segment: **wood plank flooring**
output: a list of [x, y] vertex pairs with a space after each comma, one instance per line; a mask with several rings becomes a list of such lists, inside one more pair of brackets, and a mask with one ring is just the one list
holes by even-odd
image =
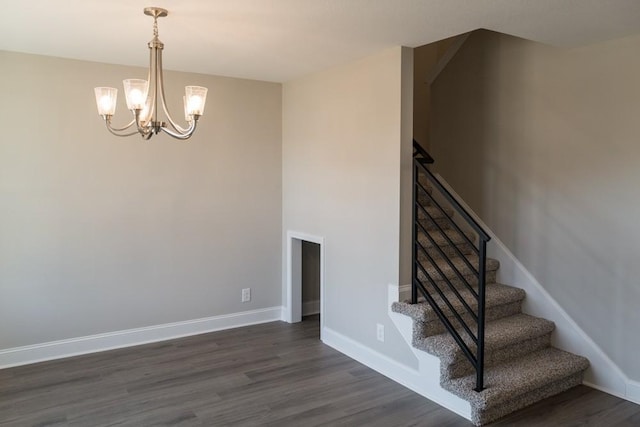
[[[319, 341], [319, 318], [315, 316], [295, 325], [276, 322], [66, 359], [0, 370], [0, 426], [340, 426], [472, 426], [469, 422], [339, 353]], [[640, 406], [585, 387], [580, 387], [513, 414], [493, 426], [640, 426]]]

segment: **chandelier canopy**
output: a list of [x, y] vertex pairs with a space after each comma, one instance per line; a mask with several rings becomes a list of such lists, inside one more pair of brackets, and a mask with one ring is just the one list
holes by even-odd
[[[156, 7], [146, 7], [144, 13], [154, 18], [153, 31], [153, 38], [148, 44], [150, 51], [150, 62], [147, 80], [137, 79], [125, 79], [123, 83], [127, 107], [132, 113], [133, 117], [132, 121], [124, 127], [118, 128], [112, 126], [111, 121], [116, 109], [117, 89], [109, 87], [96, 87], [94, 91], [99, 115], [103, 118], [109, 131], [116, 136], [128, 136], [139, 134], [145, 139], [149, 139], [154, 135], [162, 131], [175, 138], [184, 140], [190, 138], [195, 131], [198, 120], [204, 111], [208, 88], [197, 86], [185, 86], [184, 107], [184, 113], [188, 126], [184, 128], [177, 124], [171, 117], [165, 101], [162, 61], [162, 52], [164, 45], [158, 38], [157, 18], [168, 16], [168, 10]], [[168, 122], [157, 119], [160, 105]]]

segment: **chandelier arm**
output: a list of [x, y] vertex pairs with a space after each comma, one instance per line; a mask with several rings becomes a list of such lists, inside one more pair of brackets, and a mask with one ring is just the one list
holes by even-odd
[[105, 122], [107, 123], [107, 127], [108, 127], [110, 131], [121, 132], [126, 130], [132, 126], [135, 122], [135, 118], [125, 126], [120, 128], [116, 128], [111, 125], [111, 119], [109, 118], [110, 119], [105, 118]]
[[109, 120], [105, 120], [105, 122], [106, 126], [110, 133], [111, 133], [116, 136], [122, 137], [126, 137], [134, 135], [140, 132], [136, 130], [128, 133], [120, 133], [130, 127], [133, 123], [133, 122], [128, 125], [127, 127], [123, 128], [114, 128], [110, 125], [110, 121]]
[[196, 120], [194, 120], [188, 129], [185, 129], [183, 133], [177, 130], [174, 132], [167, 128], [162, 126], [161, 130], [174, 138], [181, 140], [185, 140], [190, 138], [194, 132], [196, 128]]
[[[163, 73], [162, 62], [162, 53], [158, 52], [156, 59], [156, 68], [158, 81], [158, 85], [160, 93], [160, 98], [163, 110], [168, 121], [174, 130], [180, 134], [184, 134], [188, 132], [192, 132], [191, 127], [195, 128], [192, 124], [188, 128], [184, 128], [174, 122], [170, 114], [165, 100], [164, 85]], [[166, 132], [170, 134], [172, 133]]]

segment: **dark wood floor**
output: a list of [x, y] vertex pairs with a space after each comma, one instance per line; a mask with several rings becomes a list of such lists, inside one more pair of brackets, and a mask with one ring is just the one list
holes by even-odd
[[[315, 316], [295, 325], [277, 322], [84, 356], [8, 369], [0, 371], [0, 426], [136, 426], [166, 425], [175, 426], [317, 426], [471, 426], [468, 421], [412, 392], [319, 342], [319, 321]], [[640, 407], [586, 387], [579, 387], [519, 412], [492, 425], [499, 426], [640, 426]]]

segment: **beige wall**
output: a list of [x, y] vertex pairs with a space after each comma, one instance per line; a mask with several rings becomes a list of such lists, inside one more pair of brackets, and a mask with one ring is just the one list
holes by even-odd
[[[401, 119], [402, 74], [412, 51], [397, 47], [357, 61], [284, 84], [283, 93], [283, 229], [324, 237], [325, 271], [325, 326], [357, 342], [403, 362], [416, 364], [410, 351], [387, 317], [387, 284], [398, 284], [399, 270], [401, 143], [403, 123]], [[376, 340], [376, 323], [386, 324], [386, 341], [382, 343]]]
[[430, 83], [428, 80], [429, 73], [436, 64], [438, 57], [438, 43], [432, 43], [414, 49], [414, 73], [413, 120], [413, 137], [428, 150], [430, 146], [429, 124], [430, 120]]
[[461, 36], [455, 36], [443, 40], [418, 47], [414, 49], [413, 92], [413, 136], [425, 149], [430, 150], [431, 95], [431, 79], [435, 68], [447, 53], [449, 49]]
[[640, 325], [640, 264], [637, 259], [640, 252], [640, 143], [640, 83], [640, 37], [630, 37], [574, 50], [561, 50], [499, 34], [482, 31], [473, 34], [432, 86], [433, 111], [432, 146], [437, 169], [570, 315], [631, 379], [640, 380], [640, 366], [637, 362], [640, 346], [637, 330]]
[[[0, 349], [86, 335], [211, 316], [280, 305], [281, 266], [281, 84], [191, 74], [167, 72], [168, 97], [175, 115], [180, 117], [183, 86], [190, 83], [209, 87], [208, 105], [198, 131], [189, 142], [177, 142], [161, 134], [146, 142], [137, 137], [119, 139], [109, 134], [96, 112], [92, 87], [106, 85], [121, 88], [122, 78], [146, 76], [145, 69], [0, 52], [0, 116], [3, 132], [0, 142]], [[243, 287], [253, 288], [251, 304], [239, 303]], [[116, 123], [124, 123], [128, 116], [121, 98]]]

